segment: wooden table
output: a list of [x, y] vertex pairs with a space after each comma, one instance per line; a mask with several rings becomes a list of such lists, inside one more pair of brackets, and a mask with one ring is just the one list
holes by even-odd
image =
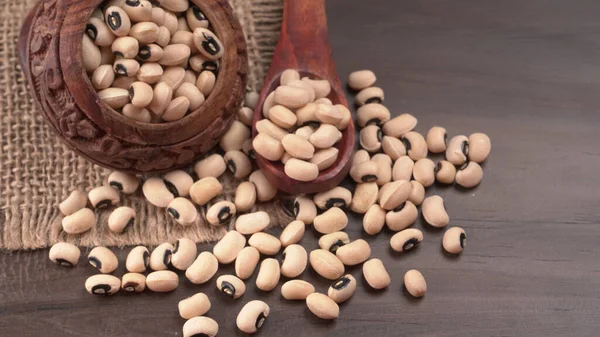
[[[593, 0], [502, 0], [372, 0], [368, 1], [328, 0], [331, 36], [339, 73], [344, 77], [355, 69], [370, 68], [378, 74], [378, 83], [386, 92], [386, 105], [395, 113], [407, 111], [419, 117], [418, 131], [425, 132], [435, 124], [446, 126], [451, 136], [479, 131], [489, 133], [493, 144], [492, 156], [485, 165], [484, 183], [474, 190], [434, 187], [427, 192], [444, 196], [453, 224], [464, 227], [468, 234], [468, 248], [456, 259], [443, 254], [440, 247], [442, 232], [425, 229], [420, 220], [414, 227], [424, 229], [424, 244], [412, 253], [401, 255], [389, 250], [389, 231], [371, 238], [362, 232], [360, 217], [353, 216], [348, 231], [353, 239], [364, 238], [373, 246], [373, 256], [383, 259], [394, 281], [386, 291], [366, 290], [360, 267], [347, 269], [360, 281], [356, 295], [341, 307], [341, 317], [333, 322], [320, 321], [310, 314], [304, 304], [281, 300], [279, 288], [270, 293], [259, 293], [250, 280], [248, 293], [239, 301], [228, 300], [217, 292], [213, 282], [196, 287], [183, 278], [179, 290], [169, 294], [121, 294], [108, 298], [92, 297], [82, 286], [92, 270], [84, 265], [68, 270], [49, 263], [46, 250], [0, 255], [0, 336], [181, 336], [182, 321], [177, 314], [177, 301], [198, 291], [206, 292], [214, 303], [209, 315], [220, 323], [220, 336], [242, 336], [235, 326], [235, 317], [245, 302], [259, 298], [269, 303], [272, 309], [261, 336], [379, 336], [422, 335], [522, 336], [527, 335], [598, 336], [600, 327], [600, 184], [597, 176], [600, 169], [600, 2]], [[422, 300], [414, 300], [403, 290], [402, 277], [409, 268], [419, 268], [427, 279], [429, 291]], [[302, 277], [313, 282], [321, 292], [330, 284], [307, 270]], [[317, 236], [310, 230], [302, 241], [306, 248], [316, 247]], [[231, 273], [232, 267], [222, 268], [219, 273]], [[123, 260], [128, 251], [121, 251], [118, 256]]]

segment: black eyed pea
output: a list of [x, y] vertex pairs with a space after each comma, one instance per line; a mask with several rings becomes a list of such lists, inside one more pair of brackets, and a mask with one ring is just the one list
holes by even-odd
[[267, 292], [273, 290], [277, 285], [279, 281], [280, 277], [280, 268], [279, 263], [276, 259], [272, 258], [268, 258], [263, 260], [260, 266], [258, 274], [256, 278], [256, 287], [261, 290]]
[[296, 110], [297, 122], [297, 126], [318, 126], [320, 123], [316, 115], [317, 105], [314, 103], [309, 103], [304, 106]]
[[306, 81], [302, 80], [295, 80], [290, 82], [287, 86], [299, 88], [306, 90], [309, 96], [309, 102], [314, 102], [316, 97], [316, 93], [315, 90], [311, 84]]
[[88, 198], [86, 194], [78, 190], [75, 190], [70, 193], [68, 197], [59, 204], [59, 208], [62, 214], [67, 216], [72, 214], [80, 210], [86, 206]]
[[191, 319], [194, 317], [201, 316], [205, 314], [210, 310], [211, 306], [210, 300], [206, 294], [200, 292], [196, 294], [182, 300], [178, 304], [178, 310], [181, 317], [185, 319]]
[[[185, 67], [190, 59], [190, 56], [199, 53], [193, 41], [193, 33], [189, 31], [179, 30], [172, 36], [170, 41], [170, 45], [174, 45], [181, 44], [186, 45], [190, 50], [190, 55], [181, 58], [182, 62], [177, 63], [173, 61], [174, 65], [182, 65]], [[173, 54], [170, 56], [175, 58], [183, 56], [182, 51], [178, 51], [175, 49], [173, 49]], [[179, 18], [179, 23], [182, 25], [187, 25], [183, 18]]]
[[336, 253], [337, 249], [349, 243], [350, 242], [348, 234], [344, 232], [339, 231], [328, 234], [324, 235], [319, 239], [318, 243], [320, 248], [324, 250], [328, 251], [334, 254]]
[[110, 206], [118, 204], [120, 201], [120, 197], [117, 191], [113, 188], [109, 186], [101, 186], [93, 189], [88, 192], [88, 197], [92, 206], [95, 208], [100, 209]]
[[[156, 62], [160, 60], [164, 55], [164, 49], [156, 44], [148, 44], [150, 45], [140, 46], [139, 49], [137, 59], [143, 62]], [[138, 72], [138, 77], [140, 76]], [[162, 70], [161, 73], [162, 75]]]
[[285, 136], [289, 134], [288, 132], [274, 124], [270, 120], [266, 119], [262, 119], [256, 123], [256, 127], [258, 132], [262, 134], [265, 134], [279, 141], [281, 141]]
[[425, 190], [422, 184], [412, 179], [411, 183], [412, 187], [411, 192], [408, 199], [410, 202], [417, 206], [421, 205], [424, 200], [425, 196]]
[[121, 6], [126, 13], [132, 21], [137, 22], [151, 21], [152, 17], [152, 5], [150, 1], [141, 0], [128, 0]]
[[256, 170], [250, 175], [249, 180], [251, 182], [255, 185], [258, 199], [259, 201], [263, 202], [272, 200], [276, 195], [278, 190], [272, 185], [270, 183], [264, 175], [261, 170]]
[[208, 210], [206, 214], [206, 218], [209, 223], [214, 226], [220, 226], [226, 224], [235, 216], [236, 212], [236, 205], [229, 201], [220, 201], [211, 206]]
[[323, 294], [315, 292], [307, 296], [306, 301], [307, 306], [312, 313], [316, 316], [322, 319], [330, 320], [335, 319], [339, 317], [339, 306], [334, 300], [327, 296]]
[[280, 85], [283, 86], [288, 85], [290, 82], [300, 80], [300, 75], [298, 71], [294, 69], [287, 69], [282, 72], [282, 73], [280, 77]]
[[87, 73], [91, 73], [95, 71], [101, 64], [102, 60], [102, 54], [99, 48], [94, 43], [90, 37], [84, 34], [82, 45], [82, 59], [84, 68]]
[[152, 22], [141, 22], [132, 26], [128, 35], [135, 38], [138, 40], [139, 44], [144, 45], [156, 42], [158, 38], [159, 30], [159, 26]]
[[236, 259], [235, 264], [235, 272], [238, 277], [243, 280], [248, 279], [253, 274], [255, 269], [258, 264], [260, 258], [260, 254], [258, 250], [254, 247], [248, 246], [241, 250]]
[[366, 280], [370, 287], [377, 290], [386, 288], [391, 282], [390, 276], [381, 260], [376, 258], [374, 258], [369, 260], [363, 264], [363, 274]]
[[342, 134], [335, 126], [328, 124], [321, 124], [317, 130], [309, 137], [309, 141], [317, 148], [322, 149], [329, 148], [333, 146], [342, 138]]
[[240, 279], [233, 275], [221, 275], [216, 281], [216, 286], [219, 291], [232, 298], [236, 299], [240, 297], [245, 293], [246, 289], [244, 282]]
[[140, 180], [134, 175], [122, 172], [117, 171], [113, 171], [108, 178], [108, 184], [112, 187], [125, 194], [132, 194], [136, 192], [140, 184]]
[[436, 165], [431, 159], [425, 158], [421, 158], [415, 162], [413, 170], [413, 175], [414, 179], [420, 183], [425, 187], [429, 187], [434, 184], [435, 180], [435, 175]]
[[305, 231], [305, 223], [299, 220], [294, 220], [287, 225], [284, 229], [280, 235], [280, 239], [282, 247], [287, 247], [300, 241], [304, 235]]
[[222, 192], [223, 188], [221, 184], [216, 178], [212, 177], [207, 177], [201, 179], [197, 181], [190, 187], [189, 194], [193, 202], [199, 206], [203, 206], [217, 196]]
[[185, 197], [189, 195], [189, 191], [193, 183], [193, 178], [186, 172], [182, 170], [175, 170], [166, 174], [163, 178], [163, 182], [166, 187], [174, 196]]
[[392, 236], [390, 240], [390, 245], [393, 250], [399, 252], [406, 252], [413, 249], [422, 242], [423, 238], [423, 233], [418, 229], [413, 228], [409, 228], [401, 231]]
[[186, 74], [185, 68], [178, 66], [172, 66], [166, 68], [163, 73], [163, 76], [161, 77], [161, 81], [167, 83], [171, 88], [174, 93], [184, 81]]
[[446, 143], [447, 139], [447, 132], [445, 128], [438, 126], [433, 126], [428, 132], [426, 136], [426, 140], [429, 152], [434, 153], [441, 153], [446, 151], [447, 145]]
[[[160, 26], [159, 29], [159, 34], [156, 43], [160, 46], [164, 48], [165, 47], [169, 44], [171, 35], [168, 28], [165, 26]], [[166, 17], [166, 12], [165, 14], [165, 19]]]
[[108, 226], [110, 230], [116, 233], [122, 233], [127, 228], [135, 223], [136, 213], [134, 209], [126, 206], [122, 206], [115, 209], [110, 215], [108, 221]]
[[218, 270], [218, 265], [219, 263], [217, 259], [212, 253], [207, 251], [200, 253], [196, 259], [192, 264], [186, 271], [185, 274], [187, 279], [194, 284], [203, 284], [207, 282], [215, 275]]
[[307, 265], [308, 257], [306, 250], [301, 246], [296, 244], [292, 244], [286, 248], [283, 252], [281, 260], [281, 274], [289, 278], [293, 278], [297, 277], [305, 271]]
[[264, 232], [257, 232], [252, 235], [248, 240], [248, 244], [252, 247], [256, 248], [261, 254], [266, 255], [276, 255], [281, 248], [281, 243], [278, 238], [274, 236]]
[[485, 161], [489, 155], [491, 150], [491, 141], [489, 137], [485, 134], [481, 133], [475, 133], [470, 135], [468, 140], [469, 144], [468, 159], [472, 162], [481, 163]]
[[[130, 59], [119, 59], [114, 62], [113, 69], [116, 74], [121, 76], [134, 77], [136, 76], [140, 68], [140, 64], [136, 60]], [[132, 95], [130, 92], [130, 99]]]
[[363, 128], [370, 125], [382, 126], [388, 121], [390, 120], [390, 112], [388, 108], [381, 104], [377, 103], [370, 103], [362, 106], [358, 108], [357, 113], [357, 122], [360, 127]]
[[190, 102], [188, 98], [183, 96], [179, 96], [181, 97], [174, 98], [169, 104], [161, 116], [163, 120], [168, 122], [175, 121], [179, 120], [184, 117], [189, 110]]
[[63, 218], [62, 223], [62, 227], [65, 232], [69, 234], [78, 234], [86, 232], [92, 228], [96, 221], [96, 217], [93, 211], [87, 208], [83, 208]]
[[377, 202], [378, 196], [379, 188], [376, 182], [371, 182], [367, 183], [357, 183], [350, 206], [350, 209], [354, 212], [359, 214], [363, 214], [367, 212], [370, 207]]
[[52, 262], [62, 266], [69, 267], [74, 267], [78, 262], [81, 254], [80, 249], [76, 246], [70, 243], [63, 242], [59, 242], [54, 244], [49, 251], [49, 258]]
[[207, 58], [211, 60], [217, 60], [221, 58], [224, 53], [224, 49], [222, 43], [215, 34], [211, 31], [205, 28], [195, 28], [194, 31], [194, 43], [202, 55]]
[[261, 231], [265, 229], [269, 225], [270, 221], [270, 217], [268, 213], [263, 211], [259, 211], [257, 212], [244, 214], [239, 216], [236, 220], [235, 225], [235, 229], [242, 234], [248, 235], [256, 233]]
[[454, 182], [456, 174], [456, 167], [448, 161], [443, 160], [438, 162], [435, 168], [435, 177], [437, 182], [445, 184], [451, 184]]
[[297, 122], [297, 117], [294, 112], [285, 107], [281, 105], [276, 105], [269, 109], [269, 119], [276, 125], [280, 127], [285, 129], [289, 129], [295, 126]]
[[319, 170], [317, 165], [313, 163], [298, 159], [294, 158], [290, 158], [284, 165], [284, 170], [287, 176], [293, 179], [304, 182], [312, 181], [316, 179], [319, 174]]
[[126, 117], [130, 118], [130, 119], [145, 123], [150, 123], [152, 120], [152, 116], [149, 111], [145, 108], [138, 108], [136, 107], [132, 104], [128, 104], [123, 107], [122, 114]]
[[170, 44], [164, 48], [164, 56], [158, 61], [160, 65], [167, 66], [174, 66], [179, 65], [189, 59], [191, 53], [191, 49], [188, 45], [179, 43], [180, 44]]
[[337, 106], [334, 106], [330, 104], [322, 103], [316, 103], [316, 108], [315, 115], [320, 122], [335, 125], [339, 125], [343, 120], [345, 115], [340, 111]]
[[349, 266], [353, 266], [361, 263], [367, 260], [371, 255], [371, 249], [369, 245], [366, 241], [362, 239], [358, 239], [338, 248], [336, 251], [336, 255], [344, 265]]
[[190, 239], [185, 238], [181, 238], [176, 241], [172, 252], [171, 259], [171, 265], [179, 270], [187, 270], [191, 266], [195, 259], [197, 254], [197, 248], [195, 243]]
[[413, 130], [416, 126], [418, 121], [415, 117], [407, 113], [405, 113], [391, 119], [384, 124], [382, 128], [385, 135], [390, 137], [399, 138], [405, 134]]
[[289, 134], [282, 138], [281, 143], [286, 152], [290, 154], [292, 157], [300, 159], [309, 160], [314, 156], [315, 150], [314, 146], [307, 140], [295, 134]]
[[316, 216], [313, 221], [314, 228], [320, 233], [327, 234], [343, 230], [347, 226], [348, 222], [348, 218], [345, 212], [341, 209], [337, 207], [332, 207], [320, 215]]
[[247, 181], [240, 183], [236, 189], [234, 204], [237, 211], [242, 212], [246, 212], [252, 209], [256, 202], [256, 189], [253, 183]]
[[339, 154], [339, 150], [333, 147], [328, 149], [322, 149], [316, 152], [310, 160], [310, 162], [317, 165], [320, 172], [329, 168], [335, 163], [338, 158]]
[[415, 205], [411, 201], [406, 201], [399, 206], [387, 212], [386, 217], [386, 224], [389, 229], [393, 231], [399, 231], [404, 229], [408, 227], [413, 224], [416, 220], [418, 216], [418, 211]]
[[313, 89], [315, 93], [315, 99], [325, 98], [329, 95], [331, 91], [331, 87], [330, 83], [326, 80], [315, 79], [311, 79], [307, 77], [303, 77], [301, 81], [306, 83], [310, 85]]
[[234, 230], [230, 230], [213, 248], [213, 254], [221, 264], [229, 264], [233, 262], [237, 257], [239, 253], [244, 247], [246, 244], [246, 238], [239, 232]]
[[414, 168], [414, 161], [410, 157], [406, 156], [402, 156], [397, 159], [394, 163], [392, 170], [392, 181], [405, 180], [410, 180], [412, 176]]
[[311, 294], [315, 292], [315, 287], [311, 284], [305, 281], [301, 280], [290, 280], [282, 285], [281, 290], [282, 297], [288, 300], [304, 300]]
[[239, 330], [245, 333], [249, 334], [253, 334], [260, 330], [264, 323], [270, 312], [270, 308], [264, 301], [254, 300], [247, 303], [241, 310], [238, 315], [236, 319], [236, 324]]
[[146, 276], [142, 274], [138, 273], [127, 273], [123, 275], [121, 285], [121, 289], [128, 292], [134, 292], [139, 293], [144, 291], [146, 286]]
[[172, 253], [174, 249], [173, 245], [169, 243], [162, 243], [155, 248], [152, 252], [150, 256], [149, 265], [152, 270], [156, 271], [167, 270], [171, 262]]
[[435, 195], [426, 198], [423, 202], [422, 207], [422, 214], [427, 223], [429, 223], [431, 226], [439, 228], [444, 227], [449, 223], [449, 216], [445, 208], [444, 201], [440, 196]]
[[311, 199], [304, 196], [298, 196], [294, 201], [294, 208], [293, 212], [296, 219], [301, 221], [306, 224], [311, 224], [314, 220], [317, 215], [317, 209], [315, 203]]
[[374, 203], [365, 214], [363, 218], [363, 228], [366, 233], [370, 235], [374, 235], [379, 233], [382, 229], [385, 224], [385, 220], [386, 212], [380, 205]]
[[117, 36], [122, 37], [128, 35], [130, 31], [131, 27], [131, 21], [129, 17], [125, 11], [120, 7], [116, 6], [112, 6], [107, 8], [105, 12], [105, 21], [112, 33]]
[[252, 163], [247, 155], [241, 151], [237, 150], [233, 150], [225, 153], [223, 158], [226, 164], [227, 168], [231, 171], [235, 178], [240, 179], [245, 178], [251, 174], [252, 170]]
[[262, 111], [264, 118], [269, 118], [269, 112], [271, 108], [275, 105], [274, 97], [275, 95], [275, 91], [273, 91], [269, 94], [268, 94], [264, 101]]
[[383, 186], [379, 195], [379, 203], [383, 209], [387, 210], [391, 210], [395, 209], [403, 204], [409, 197], [412, 190], [412, 184], [405, 180], [398, 180], [393, 182], [388, 183]]
[[174, 192], [176, 192], [176, 190], [168, 188], [164, 180], [157, 177], [151, 177], [145, 181], [142, 187], [143, 194], [148, 201], [155, 206], [162, 208], [166, 208], [171, 201], [175, 198]]
[[136, 246], [131, 250], [127, 256], [126, 261], [126, 270], [133, 273], [142, 273], [146, 271], [149, 265], [150, 259], [150, 254], [147, 248], [143, 246]]
[[315, 104], [324, 104], [328, 105], [333, 106], [333, 102], [329, 99], [325, 97], [324, 98], [320, 98], [314, 101]]
[[404, 134], [400, 139], [404, 145], [407, 151], [407, 155], [414, 161], [418, 161], [418, 160], [426, 157], [428, 152], [427, 145], [425, 140], [423, 136], [417, 132], [411, 131]]
[[350, 274], [346, 274], [339, 279], [335, 281], [331, 285], [328, 290], [328, 297], [335, 301], [337, 304], [342, 303], [346, 301], [352, 297], [356, 290], [357, 283], [355, 278]]
[[397, 138], [388, 136], [384, 136], [381, 141], [382, 145], [382, 149], [384, 153], [388, 155], [391, 159], [395, 161], [401, 157], [406, 155], [406, 149], [401, 141]]
[[245, 125], [250, 126], [252, 125], [253, 111], [251, 108], [247, 107], [241, 107], [238, 111], [237, 116], [238, 120], [245, 124]]
[[90, 277], [86, 280], [85, 285], [86, 290], [91, 294], [95, 295], [106, 296], [112, 295], [116, 293], [120, 290], [121, 284], [121, 280], [115, 276], [103, 274], [98, 274]]
[[99, 270], [101, 273], [105, 274], [112, 273], [118, 266], [118, 260], [116, 256], [112, 251], [105, 247], [96, 247], [92, 249], [88, 255], [88, 263]]
[[368, 87], [358, 92], [355, 98], [358, 105], [361, 106], [372, 103], [377, 103], [381, 104], [384, 100], [384, 92], [381, 88], [377, 87]]
[[413, 269], [408, 271], [407, 271], [404, 277], [404, 284], [408, 292], [413, 296], [419, 298], [424, 296], [427, 290], [427, 285], [425, 280], [421, 272], [417, 270]]
[[110, 48], [117, 58], [134, 59], [138, 55], [139, 51], [139, 42], [135, 38], [127, 36], [117, 38], [112, 44]]
[[191, 337], [200, 336], [213, 337], [217, 335], [218, 331], [218, 323], [214, 320], [208, 317], [201, 316], [199, 317], [194, 317], [190, 319], [184, 324], [183, 329], [183, 337]]
[[178, 27], [178, 19], [176, 14], [169, 10], [165, 8], [164, 13], [165, 13], [165, 17], [164, 26], [168, 29], [169, 33], [170, 36], [174, 35], [177, 31]]
[[170, 11], [178, 13], [185, 12], [187, 11], [191, 3], [187, 0], [161, 0], [160, 2], [160, 6]]
[[[175, 92], [175, 98], [182, 97], [186, 97], [190, 103], [189, 104], [189, 110], [194, 111], [198, 109], [204, 102], [205, 100], [204, 96], [196, 86], [193, 83], [183, 82]], [[186, 76], [188, 73], [186, 70]]]
[[466, 246], [466, 240], [467, 238], [464, 229], [458, 227], [454, 227], [447, 230], [444, 234], [442, 242], [443, 247], [445, 251], [451, 254], [457, 254], [461, 253]]
[[359, 91], [374, 85], [376, 81], [376, 75], [370, 70], [358, 70], [360, 71], [355, 71], [350, 74], [348, 80], [348, 85], [353, 89]]
[[169, 270], [163, 270], [159, 271], [155, 271], [147, 275], [146, 280], [146, 287], [150, 290], [154, 292], [169, 292], [173, 291], [177, 288], [179, 283], [179, 279], [177, 274]]
[[309, 260], [312, 268], [320, 275], [325, 278], [330, 280], [334, 280], [340, 278], [344, 273], [345, 269], [343, 264], [336, 255], [326, 250], [322, 249], [316, 249], [311, 252], [309, 256]]
[[[184, 83], [188, 83], [193, 85], [196, 83], [197, 77], [195, 72], [189, 69], [188, 68], [185, 72]], [[188, 97], [190, 100], [191, 101], [194, 99], [189, 97]], [[198, 89], [197, 86], [196, 89]]]
[[129, 101], [129, 90], [113, 87], [99, 91], [97, 94], [100, 100], [102, 100], [105, 104], [114, 109], [119, 109], [126, 105]]
[[115, 78], [115, 74], [111, 65], [102, 65], [95, 69], [91, 78], [93, 86], [97, 90], [101, 90], [109, 88], [113, 83]]
[[[138, 72], [137, 76], [137, 80], [145, 82], [149, 84], [154, 84], [160, 81], [163, 75], [163, 68], [157, 63], [152, 62], [148, 62], [143, 64]], [[153, 89], [153, 97], [155, 93]]]
[[224, 152], [227, 152], [233, 150], [241, 150], [245, 141], [251, 137], [251, 133], [248, 127], [242, 123], [238, 121], [234, 121], [231, 125], [229, 129], [224, 135], [219, 143], [219, 145]]
[[194, 167], [194, 170], [197, 176], [201, 179], [208, 177], [212, 177], [217, 178], [221, 176], [227, 169], [227, 165], [224, 157], [219, 154], [212, 154], [197, 162]]
[[362, 149], [357, 151], [356, 151], [353, 156], [353, 160], [351, 166], [353, 166], [366, 162], [370, 160], [370, 155], [366, 150]]
[[153, 96], [153, 88], [148, 84], [144, 82], [134, 82], [129, 89], [129, 91], [131, 102], [134, 106], [139, 108], [143, 108], [147, 106], [151, 103]]
[[457, 172], [455, 179], [457, 184], [463, 187], [468, 188], [472, 188], [480, 184], [483, 178], [483, 171], [481, 167], [478, 163], [474, 162], [465, 163]]
[[361, 147], [367, 151], [372, 153], [377, 152], [381, 149], [382, 144], [381, 142], [383, 137], [383, 133], [380, 128], [376, 125], [371, 124], [367, 126], [360, 131], [360, 143]]
[[197, 5], [191, 4], [190, 8], [186, 12], [186, 16], [187, 24], [189, 25], [190, 29], [194, 30], [197, 28], [208, 28], [209, 22], [205, 14]]
[[448, 146], [446, 150], [446, 160], [457, 166], [463, 165], [467, 161], [467, 157], [469, 153], [469, 142], [467, 137], [463, 135], [452, 137], [448, 143]]
[[377, 181], [378, 177], [379, 166], [375, 161], [369, 160], [370, 161], [363, 162], [355, 165], [351, 167], [350, 174], [354, 181], [358, 183], [369, 182], [373, 182]]
[[[296, 109], [304, 106], [310, 102], [310, 96], [308, 91], [302, 88], [286, 85], [288, 86], [280, 86], [275, 89], [274, 99], [274, 103], [290, 108]], [[271, 109], [269, 111], [269, 118], [270, 114]]]
[[189, 26], [185, 17], [178, 17], [178, 30], [174, 35], [174, 36], [178, 34], [179, 32], [190, 33], [191, 33], [191, 30]]
[[[153, 114], [160, 117], [168, 107], [172, 99], [173, 95], [173, 90], [167, 82], [162, 81], [154, 86], [153, 98], [148, 108]], [[161, 78], [165, 76], [164, 72]]]
[[377, 185], [382, 186], [392, 181], [392, 165], [393, 163], [391, 158], [386, 154], [380, 153], [376, 153], [372, 158], [373, 162], [377, 163], [378, 167], [377, 182], [376, 180]]

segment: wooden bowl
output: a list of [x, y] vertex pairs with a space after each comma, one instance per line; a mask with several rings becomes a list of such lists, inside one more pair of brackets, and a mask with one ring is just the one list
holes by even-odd
[[81, 54], [83, 35], [87, 21], [94, 8], [98, 7], [104, 0], [45, 0], [39, 2], [30, 10], [22, 28], [19, 44], [21, 62], [35, 102], [51, 127], [69, 147], [93, 162], [109, 168], [134, 173], [162, 172], [190, 164], [200, 155], [211, 150], [231, 124], [243, 98], [247, 79], [248, 67], [245, 39], [240, 24], [226, 0], [192, 0], [207, 16], [216, 34], [224, 45], [225, 53], [220, 61], [220, 69], [214, 90], [202, 106], [178, 121], [161, 124], [142, 123], [130, 119], [110, 108], [99, 99], [83, 66]]

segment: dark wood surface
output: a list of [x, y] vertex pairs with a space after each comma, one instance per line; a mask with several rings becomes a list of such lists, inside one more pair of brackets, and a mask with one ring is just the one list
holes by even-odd
[[[386, 104], [393, 112], [410, 111], [420, 119], [417, 130], [424, 132], [435, 123], [446, 127], [451, 135], [481, 131], [490, 134], [493, 146], [491, 157], [486, 164], [483, 185], [471, 191], [435, 187], [427, 192], [443, 195], [453, 224], [466, 228], [469, 243], [463, 255], [453, 259], [440, 252], [441, 232], [425, 229], [424, 244], [411, 254], [397, 255], [388, 249], [389, 232], [371, 238], [363, 234], [358, 216], [353, 218], [348, 230], [352, 238], [364, 237], [373, 246], [373, 256], [383, 259], [391, 274], [393, 283], [385, 292], [366, 290], [359, 268], [349, 268], [360, 284], [354, 297], [341, 307], [341, 317], [334, 322], [319, 321], [308, 312], [304, 304], [282, 301], [278, 288], [267, 295], [257, 291], [251, 281], [247, 294], [238, 301], [230, 301], [217, 294], [213, 283], [197, 287], [182, 279], [180, 289], [170, 294], [117, 295], [106, 299], [86, 294], [82, 283], [93, 272], [87, 265], [68, 270], [49, 263], [46, 250], [0, 255], [0, 336], [181, 336], [182, 319], [177, 316], [177, 301], [198, 291], [206, 292], [214, 303], [209, 315], [219, 321], [222, 336], [242, 336], [235, 328], [235, 317], [245, 302], [259, 297], [270, 304], [272, 312], [260, 336], [390, 336], [413, 335], [444, 336], [464, 335], [477, 336], [597, 336], [600, 328], [600, 209], [598, 171], [600, 166], [599, 111], [600, 105], [600, 2], [593, 0], [566, 1], [560, 0], [431, 0], [375, 0], [367, 1], [327, 0], [327, 6], [333, 51], [339, 73], [344, 77], [352, 70], [371, 67], [379, 76], [378, 84], [386, 90]], [[427, 279], [429, 291], [422, 300], [413, 300], [402, 289], [402, 277], [409, 268], [419, 268]], [[302, 275], [323, 292], [329, 284], [309, 270]], [[316, 247], [316, 235], [310, 230], [302, 242], [307, 248]], [[230, 267], [221, 269], [219, 273], [232, 272]]]
[[[297, 69], [300, 73], [301, 77], [308, 76], [313, 79], [317, 78], [329, 81], [331, 85], [331, 91], [328, 97], [334, 104], [348, 105], [340, 79], [336, 70], [335, 62], [332, 58], [327, 23], [325, 0], [298, 1], [294, 0], [285, 0], [281, 33], [269, 71], [264, 83], [255, 111], [253, 122], [253, 135], [257, 136], [256, 123], [263, 119], [262, 108], [266, 97], [280, 85], [279, 80], [282, 73], [289, 68]], [[331, 167], [320, 172], [315, 180], [308, 182], [302, 182], [286, 176], [283, 163], [270, 161], [256, 154], [256, 162], [267, 178], [273, 185], [290, 194], [306, 194], [323, 192], [333, 188], [341, 183], [349, 172], [355, 141], [355, 131], [354, 124], [352, 120], [346, 129], [342, 130], [342, 137], [335, 147], [339, 150], [338, 157]]]

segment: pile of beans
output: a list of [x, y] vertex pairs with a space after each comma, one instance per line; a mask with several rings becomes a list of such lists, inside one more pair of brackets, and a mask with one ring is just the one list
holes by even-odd
[[100, 99], [110, 107], [120, 112], [125, 116], [140, 122], [155, 123], [175, 121], [181, 119], [188, 113], [198, 109], [213, 90], [219, 69], [219, 60], [225, 52], [222, 43], [212, 31], [208, 19], [199, 7], [187, 0], [168, 0], [153, 2], [145, 0], [108, 0], [101, 7], [94, 10], [87, 24], [82, 45], [83, 64]]
[[255, 151], [264, 158], [273, 161], [281, 161], [284, 165], [284, 171], [290, 178], [306, 182], [314, 180], [318, 177], [320, 171], [326, 170], [334, 164], [338, 157], [339, 151], [335, 146], [342, 139], [342, 131], [346, 129], [352, 117], [350, 112], [346, 106], [339, 104], [334, 105], [327, 97], [332, 89], [328, 80], [312, 79], [305, 77], [301, 78], [299, 72], [293, 69], [287, 69], [281, 74], [279, 86], [267, 96], [262, 108], [264, 118], [256, 124], [258, 134], [254, 139], [252, 144]]
[[[198, 161], [192, 174], [178, 169], [159, 177], [149, 177], [143, 182], [135, 176], [114, 171], [108, 178], [107, 185], [94, 188], [86, 194], [76, 190], [58, 206], [64, 215], [63, 230], [71, 234], [83, 233], [94, 226], [96, 218], [88, 203], [96, 210], [112, 209], [107, 226], [112, 232], [121, 233], [136, 222], [135, 209], [119, 205], [125, 196], [136, 193], [141, 185], [143, 195], [153, 205], [162, 208], [182, 226], [197, 225], [201, 217], [209, 226], [227, 226], [232, 229], [208, 251], [198, 252], [195, 242], [183, 237], [174, 243], [164, 243], [151, 250], [141, 245], [130, 250], [125, 263], [128, 273], [119, 278], [112, 275], [120, 262], [108, 248], [96, 247], [89, 252], [88, 261], [100, 274], [89, 277], [84, 284], [88, 292], [98, 295], [112, 295], [121, 290], [129, 292], [169, 292], [178, 288], [180, 273], [193, 284], [201, 285], [213, 280], [219, 292], [232, 299], [242, 299], [249, 286], [248, 280], [258, 268], [255, 287], [266, 292], [273, 291], [279, 284], [282, 276], [289, 279], [280, 288], [283, 299], [305, 301], [307, 308], [317, 317], [328, 320], [340, 317], [339, 305], [352, 297], [357, 287], [356, 276], [346, 272], [346, 267], [362, 265], [362, 273], [368, 287], [375, 290], [385, 289], [393, 282], [383, 261], [374, 255], [368, 242], [362, 238], [351, 239], [345, 229], [348, 224], [348, 211], [363, 215], [363, 230], [369, 235], [377, 235], [386, 226], [395, 233], [390, 240], [391, 250], [403, 254], [423, 243], [423, 231], [411, 227], [419, 216], [419, 206], [427, 227], [446, 228], [451, 222], [443, 199], [436, 195], [426, 197], [426, 189], [436, 182], [469, 188], [481, 183], [483, 172], [480, 165], [490, 154], [491, 144], [486, 134], [476, 133], [469, 136], [456, 136], [446, 143], [446, 129], [434, 126], [425, 137], [414, 131], [417, 121], [414, 116], [405, 113], [391, 120], [389, 111], [383, 104], [383, 90], [374, 86], [376, 75], [367, 70], [350, 74], [349, 85], [357, 91], [356, 100], [359, 106], [356, 121], [360, 128], [360, 149], [354, 154], [350, 176], [356, 184], [353, 191], [340, 186], [314, 195], [299, 195], [294, 200], [291, 212], [294, 218], [277, 237], [269, 233], [270, 214], [255, 209], [256, 203], [272, 200], [278, 192], [255, 167], [252, 158], [253, 151], [262, 151], [251, 143], [249, 126], [258, 95], [250, 92], [235, 121], [220, 143], [220, 150]], [[179, 315], [187, 321], [183, 326], [183, 337], [198, 335], [216, 336], [219, 323], [205, 316], [212, 304], [204, 292], [179, 301]], [[243, 332], [252, 334], [260, 329], [270, 313], [270, 306], [262, 301], [249, 301], [238, 313], [236, 325]], [[76, 266], [81, 254], [79, 247], [60, 241], [50, 249], [50, 259], [61, 266]], [[448, 254], [460, 254], [466, 246], [466, 232], [458, 226], [445, 230], [441, 245]], [[409, 294], [422, 298], [427, 291], [427, 282], [420, 270], [406, 270], [403, 282]], [[228, 170], [240, 181], [233, 200], [225, 200], [219, 179]], [[319, 275], [333, 283], [326, 289], [318, 289], [307, 281], [296, 279], [310, 266]], [[317, 248], [309, 251], [300, 243], [310, 223], [320, 236]], [[270, 133], [277, 128], [290, 135], [294, 125], [286, 131], [275, 124], [274, 106], [265, 122], [270, 124], [262, 134], [273, 139]], [[235, 275], [218, 275], [219, 265], [234, 264]], [[435, 163], [427, 157], [429, 153], [445, 153], [446, 159]], [[286, 71], [285, 76], [295, 77], [297, 73]], [[203, 216], [198, 210], [204, 206]]]

